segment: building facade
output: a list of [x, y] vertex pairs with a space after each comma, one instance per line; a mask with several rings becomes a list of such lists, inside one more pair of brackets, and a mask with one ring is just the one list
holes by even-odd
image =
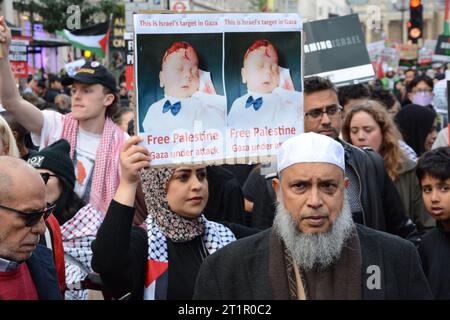
[[298, 0], [298, 8], [297, 10], [301, 15], [304, 21], [310, 21], [326, 19], [333, 16], [338, 16], [350, 14], [351, 12], [350, 8], [346, 0], [317, 0], [313, 1], [307, 0]]
[[[409, 0], [371, 0], [361, 1], [361, 0], [352, 5], [353, 12], [358, 13], [365, 32], [367, 43], [375, 42], [386, 38], [392, 41], [400, 43], [408, 41], [407, 27], [407, 23], [410, 17], [409, 10]], [[438, 35], [443, 34], [444, 12], [444, 0], [428, 0], [421, 3], [424, 5], [423, 14], [424, 25], [423, 32], [423, 38], [421, 42], [425, 39], [437, 39]]]
[[[305, 21], [329, 18], [330, 15], [344, 15], [351, 12], [346, 0], [317, 0], [313, 1], [309, 0], [267, 0], [267, 6], [270, 11], [277, 12], [299, 12]], [[247, 12], [258, 11], [257, 4], [256, 6], [257, 1], [227, 0], [193, 0], [193, 10], [215, 10], [229, 12]]]
[[193, 10], [195, 11], [210, 10], [214, 11], [237, 12], [247, 12], [256, 11], [256, 10], [250, 1], [234, 0], [193, 0]]

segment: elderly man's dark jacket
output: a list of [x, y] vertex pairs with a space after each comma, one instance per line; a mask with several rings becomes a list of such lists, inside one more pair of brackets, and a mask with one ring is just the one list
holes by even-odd
[[60, 300], [62, 299], [56, 275], [56, 271], [51, 250], [39, 244], [30, 257], [26, 262], [39, 297], [39, 300]]
[[[260, 233], [237, 241], [226, 246], [205, 259], [199, 272], [195, 288], [194, 299], [223, 300], [241, 299], [252, 300], [271, 300], [281, 295], [274, 293], [273, 278], [278, 276], [277, 281], [288, 281], [278, 274], [274, 275], [269, 266], [271, 252], [270, 239], [273, 233], [272, 228]], [[432, 295], [427, 281], [422, 269], [417, 251], [413, 244], [396, 236], [357, 225], [357, 231], [360, 243], [362, 263], [361, 268], [361, 293], [362, 299], [431, 299]], [[369, 285], [373, 270], [371, 266], [379, 266], [381, 278], [379, 290]]]

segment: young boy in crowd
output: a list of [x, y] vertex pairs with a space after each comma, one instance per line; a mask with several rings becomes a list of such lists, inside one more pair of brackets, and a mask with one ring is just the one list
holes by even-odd
[[174, 42], [163, 56], [161, 70], [159, 76], [161, 88], [164, 88], [164, 98], [154, 103], [150, 106], [144, 119], [142, 125], [146, 133], [152, 132], [160, 134], [167, 133], [169, 134], [178, 129], [190, 129], [196, 127], [200, 124], [202, 129], [224, 128], [226, 124], [225, 120], [226, 100], [224, 96], [207, 93], [199, 91], [200, 85], [200, 78], [199, 61], [197, 53], [193, 46], [186, 42]]
[[280, 70], [278, 62], [278, 52], [274, 45], [268, 40], [256, 40], [248, 49], [244, 56], [243, 66], [241, 70], [242, 82], [247, 85], [248, 93], [234, 100], [228, 118], [228, 126], [234, 128], [261, 127], [265, 126], [274, 127], [282, 125], [294, 125], [300, 123], [300, 112], [301, 94], [296, 91], [290, 91], [280, 87]]
[[437, 221], [437, 227], [426, 234], [423, 238], [419, 248], [419, 252], [422, 260], [423, 268], [428, 280], [435, 299], [450, 300], [450, 195], [450, 147], [442, 147], [426, 153], [419, 159], [417, 167], [417, 173], [422, 189], [422, 194], [425, 206], [430, 215]]

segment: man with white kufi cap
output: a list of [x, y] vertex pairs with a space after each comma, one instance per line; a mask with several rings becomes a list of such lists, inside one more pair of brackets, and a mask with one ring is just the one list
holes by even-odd
[[325, 299], [431, 299], [431, 293], [420, 264], [416, 249], [411, 243], [398, 237], [357, 225], [353, 222], [345, 191], [349, 181], [345, 178], [345, 154], [342, 145], [333, 139], [316, 133], [305, 133], [289, 139], [282, 144], [278, 152], [278, 179], [272, 180], [277, 196], [278, 204], [273, 227], [250, 237], [239, 240], [223, 248], [205, 259], [198, 275], [194, 299], [282, 299], [289, 300], [306, 299], [310, 300]]

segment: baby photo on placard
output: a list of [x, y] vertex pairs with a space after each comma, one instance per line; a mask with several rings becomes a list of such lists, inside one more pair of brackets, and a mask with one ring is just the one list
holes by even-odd
[[297, 32], [264, 32], [260, 33], [225, 33], [225, 83], [228, 100], [228, 128], [263, 128], [268, 127], [272, 128], [297, 126], [300, 120], [302, 111], [301, 55], [301, 34]]
[[204, 129], [219, 129], [224, 127], [226, 122], [226, 99], [224, 95], [222, 68], [222, 34], [172, 34], [168, 35], [149, 34], [145, 35], [138, 35], [138, 50], [139, 68], [137, 76], [139, 80], [140, 88], [138, 97], [141, 107], [139, 111], [141, 121], [140, 126], [140, 132], [160, 134], [172, 132], [176, 130], [193, 128], [195, 122]]

